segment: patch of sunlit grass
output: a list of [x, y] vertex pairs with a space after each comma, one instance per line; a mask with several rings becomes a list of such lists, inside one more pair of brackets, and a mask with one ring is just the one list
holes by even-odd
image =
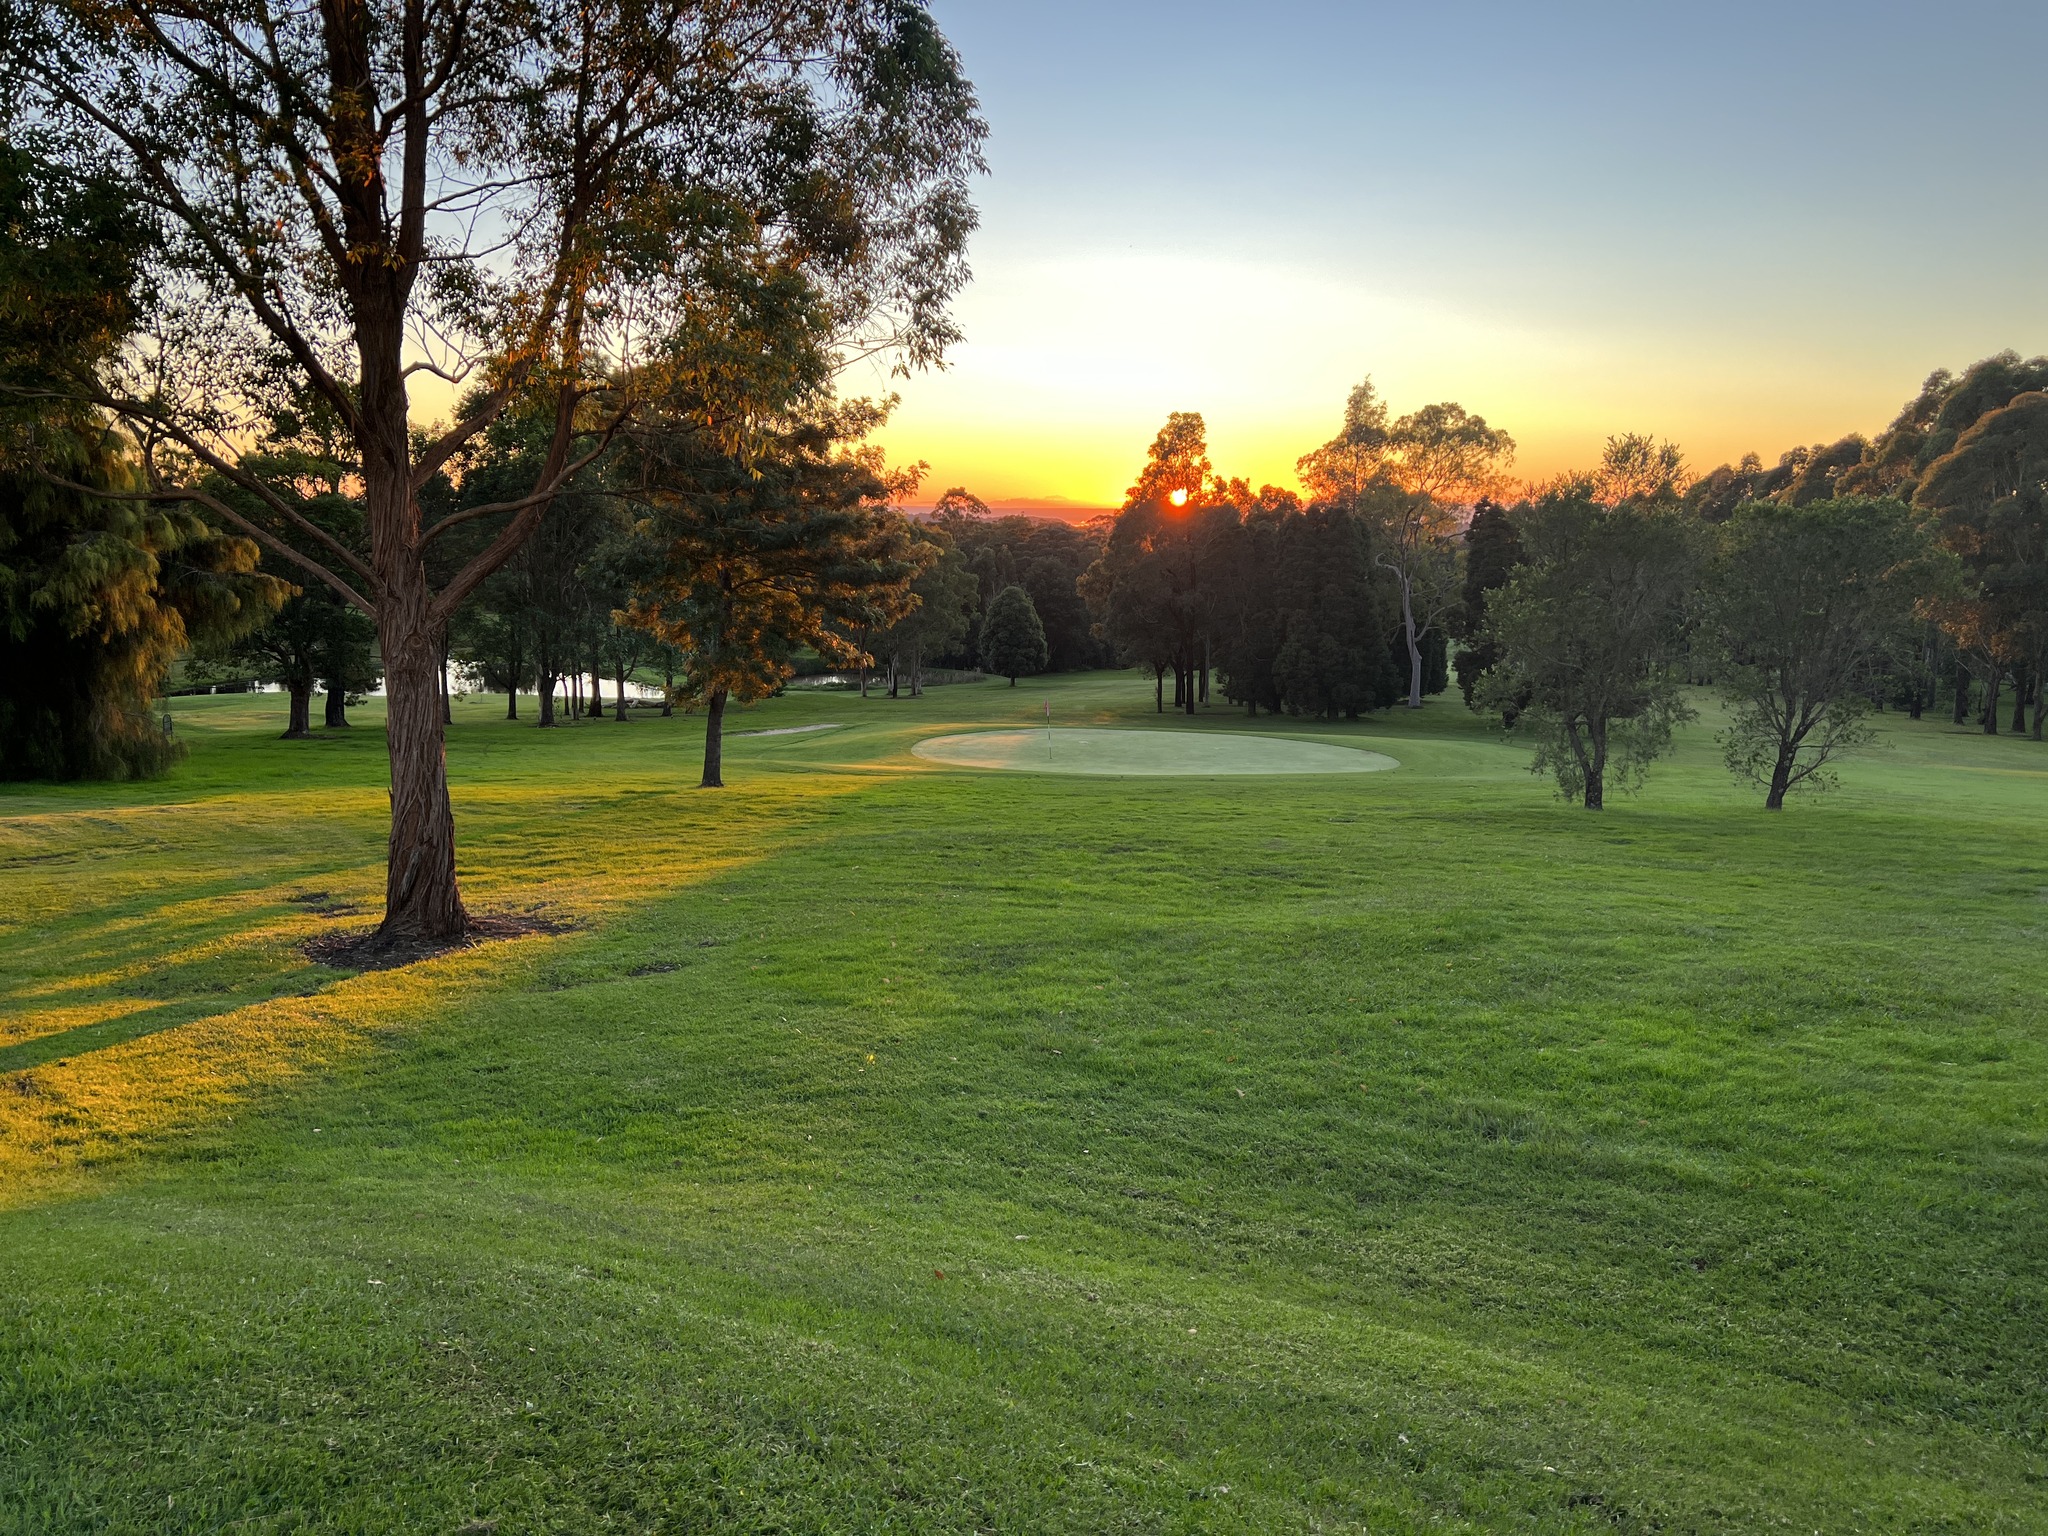
[[[114, 815], [47, 811], [0, 821], [0, 864], [39, 866], [42, 921], [61, 915], [96, 920], [16, 935], [23, 964], [0, 993], [0, 1046], [46, 1038], [176, 1002], [217, 1011], [0, 1076], [0, 1203], [19, 1203], [74, 1184], [80, 1171], [224, 1118], [253, 1094], [344, 1061], [376, 1033], [434, 1016], [494, 978], [500, 984], [557, 941], [545, 936], [455, 953], [403, 970], [330, 981], [311, 995], [248, 997], [332, 976], [306, 961], [300, 946], [323, 931], [373, 926], [381, 903], [381, 845], [359, 837], [333, 845], [323, 836], [337, 815], [363, 816], [381, 796], [315, 783]], [[860, 786], [855, 778], [774, 776], [711, 799], [678, 792], [673, 775], [628, 770], [578, 790], [535, 777], [463, 785], [457, 794], [466, 896], [473, 910], [535, 914], [574, 929], [739, 869], [803, 827], [805, 808]], [[175, 825], [175, 846], [140, 830]]]
[[138, 1146], [189, 1133], [224, 1116], [255, 1092], [343, 1062], [379, 1033], [405, 1027], [524, 971], [544, 939], [512, 940], [488, 955], [481, 949], [456, 951], [411, 967], [350, 977], [313, 996], [276, 998], [0, 1078], [0, 1205], [24, 1203], [47, 1191], [74, 1186], [76, 1173]]
[[105, 998], [92, 1001], [31, 1008], [0, 1015], [0, 1046], [29, 1041], [117, 1019], [156, 1006], [155, 1000], [139, 998]]

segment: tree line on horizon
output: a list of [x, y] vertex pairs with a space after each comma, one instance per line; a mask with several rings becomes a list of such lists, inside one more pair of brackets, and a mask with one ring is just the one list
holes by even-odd
[[1693, 476], [1678, 446], [1633, 433], [1610, 438], [1597, 468], [1514, 488], [1512, 438], [1449, 401], [1395, 419], [1368, 379], [1350, 394], [1339, 434], [1297, 464], [1308, 497], [1215, 474], [1199, 414], [1175, 413], [1162, 429], [1082, 585], [1121, 661], [1153, 670], [1158, 708], [1171, 671], [1175, 706], [1192, 713], [1211, 687], [1244, 708], [1339, 719], [1402, 703], [1413, 709], [1447, 686], [1447, 651], [1464, 698], [1534, 744], [1534, 769], [1553, 774], [1561, 793], [1597, 810], [1610, 788], [1635, 784], [1690, 713], [1685, 684], [1713, 683], [1731, 706], [1722, 746], [1731, 772], [1762, 787], [1767, 807], [1830, 781], [1832, 762], [1869, 738], [1868, 712], [1893, 705], [1916, 718], [1946, 697], [1954, 723], [2042, 735], [2048, 659], [2048, 361], [2005, 353], [1930, 377], [1883, 433], [1788, 451], [1769, 469], [1755, 456]]

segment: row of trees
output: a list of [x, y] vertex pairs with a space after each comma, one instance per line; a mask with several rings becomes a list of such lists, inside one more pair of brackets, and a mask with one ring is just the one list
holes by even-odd
[[[487, 690], [507, 694], [507, 718], [518, 719], [520, 692], [536, 694], [538, 725], [607, 711], [624, 721], [629, 683], [648, 671], [664, 680], [662, 713], [703, 696], [689, 688], [697, 657], [660, 637], [641, 619], [675, 532], [628, 480], [626, 445], [618, 444], [564, 488], [536, 534], [456, 611], [447, 634], [450, 660]], [[1099, 530], [993, 513], [963, 488], [946, 491], [929, 517], [906, 519], [895, 529], [910, 545], [909, 610], [883, 623], [854, 622], [825, 650], [852, 655], [866, 693], [871, 666], [884, 674], [889, 693], [922, 696], [926, 667], [981, 668], [1009, 677], [1106, 665], [1111, 650], [1095, 633], [1078, 581], [1100, 550]], [[249, 633], [206, 641], [188, 662], [187, 677], [200, 684], [244, 677], [279, 685], [290, 698], [287, 738], [309, 733], [314, 693], [326, 689], [325, 726], [346, 726], [345, 705], [378, 682], [373, 630], [355, 611], [319, 590], [297, 592], [267, 623]], [[444, 481], [431, 488], [453, 510], [494, 498], [532, 474], [535, 443], [510, 430], [492, 434], [462, 467], [459, 487]], [[856, 401], [759, 448], [747, 472], [764, 463], [787, 475], [801, 456], [798, 446], [823, 431], [842, 452], [880, 420], [879, 407]], [[871, 465], [862, 495], [898, 499], [916, 486], [914, 476]], [[291, 569], [271, 556], [263, 565], [288, 583]], [[776, 633], [794, 640], [802, 626], [782, 623]], [[694, 515], [708, 524], [709, 502], [699, 499]], [[794, 655], [779, 655], [773, 671], [784, 672]]]
[[1166, 708], [1166, 677], [1173, 676], [1172, 704], [1191, 713], [1208, 698], [1212, 672], [1224, 697], [1247, 708], [1346, 718], [1404, 700], [1413, 708], [1445, 686], [1449, 625], [1463, 603], [1459, 533], [1467, 509], [1460, 498], [1480, 498], [1501, 484], [1515, 447], [1510, 437], [1454, 405], [1436, 405], [1394, 421], [1368, 381], [1352, 393], [1340, 436], [1300, 461], [1310, 503], [1289, 491], [1216, 475], [1199, 413], [1175, 413], [1160, 433], [1080, 586], [1117, 658], [1153, 671], [1156, 706]]
[[1151, 669], [1160, 709], [1171, 672], [1174, 704], [1192, 712], [1211, 686], [1248, 707], [1335, 718], [1404, 702], [1412, 709], [1445, 685], [1449, 647], [1465, 699], [1534, 741], [1534, 768], [1591, 809], [1639, 779], [1689, 713], [1685, 684], [1714, 683], [1731, 706], [1723, 741], [1730, 771], [1759, 785], [1773, 810], [1793, 791], [1828, 783], [1834, 760], [1869, 737], [1868, 712], [1895, 702], [1916, 717], [1947, 689], [1958, 724], [1977, 706], [1983, 730], [1996, 733], [2007, 688], [2014, 729], [2043, 734], [2043, 685], [2048, 669], [2048, 362], [2001, 354], [1958, 375], [1937, 372], [1881, 436], [1790, 452], [1770, 471], [1754, 457], [1694, 478], [1675, 445], [1632, 434], [1610, 439], [1598, 468], [1525, 489], [1508, 504], [1513, 439], [1450, 402], [1394, 419], [1367, 381], [1351, 394], [1339, 435], [1299, 461], [1309, 499], [1215, 474], [1198, 414], [1169, 417], [1080, 587], [1119, 661]]

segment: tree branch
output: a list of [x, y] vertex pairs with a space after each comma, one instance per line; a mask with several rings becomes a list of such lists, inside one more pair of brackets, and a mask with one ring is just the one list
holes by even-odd
[[104, 500], [160, 504], [194, 503], [206, 506], [274, 552], [312, 574], [366, 614], [375, 617], [375, 608], [351, 585], [317, 561], [305, 555], [210, 493], [189, 489], [168, 489], [133, 492], [117, 492], [87, 485], [56, 474], [36, 464], [37, 477], [53, 485]]

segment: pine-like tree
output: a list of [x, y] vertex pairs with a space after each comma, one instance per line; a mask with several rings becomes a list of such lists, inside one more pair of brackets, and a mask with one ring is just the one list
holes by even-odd
[[1028, 591], [1014, 584], [1001, 590], [991, 603], [983, 623], [979, 646], [983, 668], [1008, 678], [1013, 688], [1019, 676], [1037, 674], [1045, 669], [1049, 654], [1044, 630]]
[[681, 697], [708, 713], [701, 788], [722, 787], [722, 724], [727, 702], [767, 698], [793, 674], [796, 652], [807, 645], [837, 664], [852, 664], [862, 655], [848, 635], [886, 628], [911, 610], [910, 583], [930, 556], [889, 501], [915, 483], [883, 472], [877, 454], [857, 446], [886, 414], [866, 400], [835, 406], [817, 404], [756, 425], [757, 450], [746, 457], [725, 453], [691, 428], [641, 433], [633, 444], [630, 487], [663, 551], [660, 570], [627, 609], [628, 617], [683, 653]]

